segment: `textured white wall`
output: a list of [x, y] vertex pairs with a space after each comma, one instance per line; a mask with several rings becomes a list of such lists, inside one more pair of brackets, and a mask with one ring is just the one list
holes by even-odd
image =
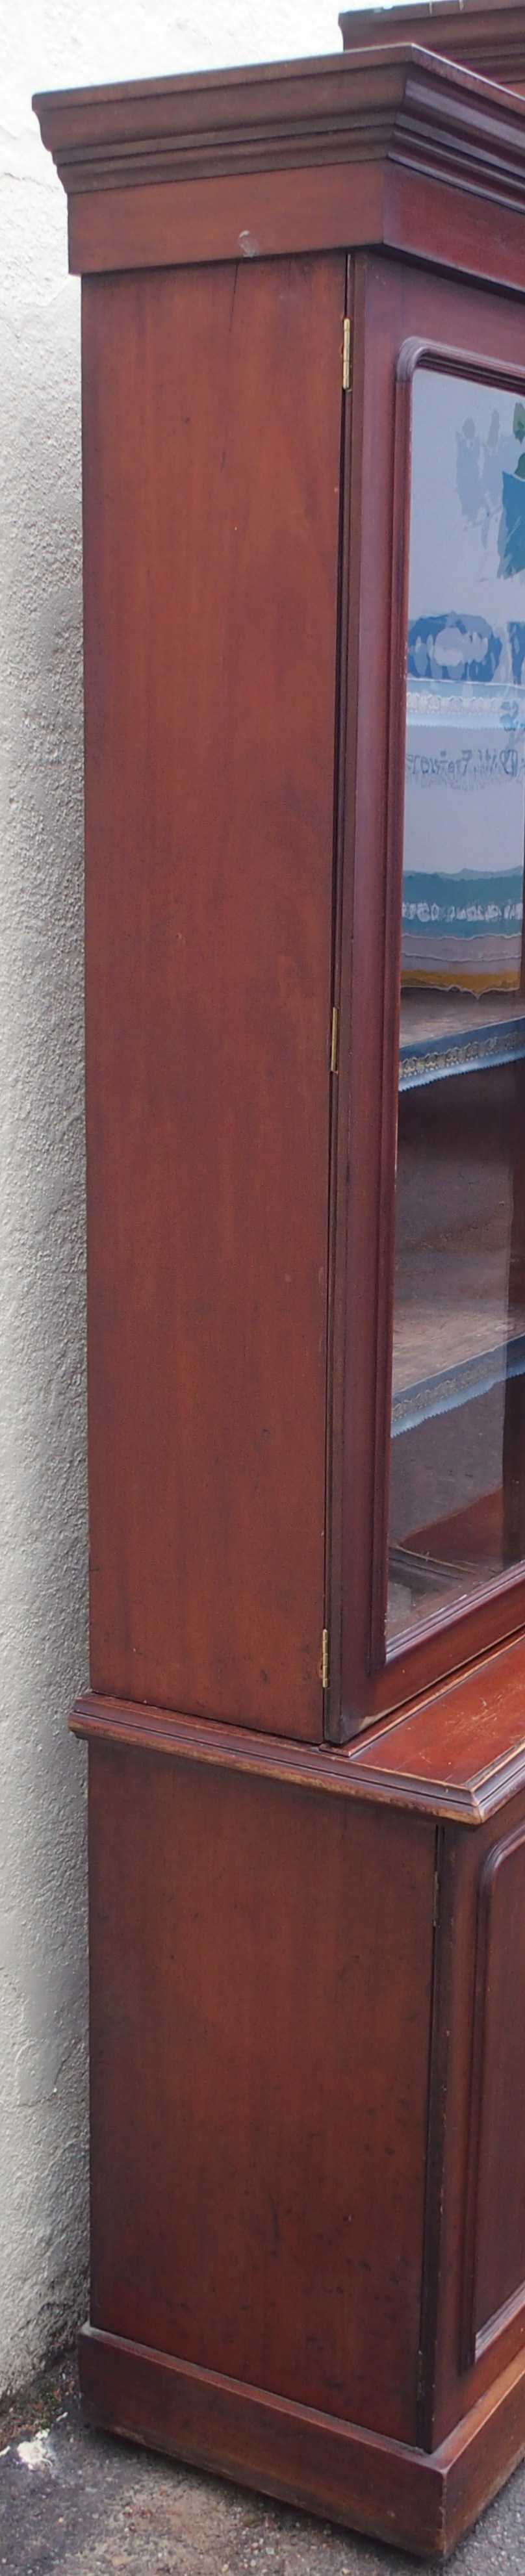
[[66, 203], [30, 110], [31, 91], [338, 49], [337, 0], [0, 0], [0, 2391], [19, 2382], [74, 2323], [82, 2298], [87, 2235], [84, 1753], [65, 1734], [66, 1711], [87, 1673], [83, 1169], [81, 564], [80, 565], [79, 282], [67, 278]]

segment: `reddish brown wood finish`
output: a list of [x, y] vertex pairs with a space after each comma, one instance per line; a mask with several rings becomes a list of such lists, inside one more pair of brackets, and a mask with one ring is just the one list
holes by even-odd
[[525, 2365], [522, 2358], [509, 2368], [432, 2459], [414, 2448], [392, 2442], [349, 2425], [153, 2353], [87, 2327], [80, 2337], [80, 2378], [87, 2419], [221, 2474], [427, 2557], [445, 2558], [520, 2459], [525, 2441]]
[[376, 8], [342, 12], [339, 17], [344, 50], [352, 54], [366, 47], [375, 51], [389, 41], [396, 45], [402, 40], [431, 46], [433, 53], [445, 56], [450, 61], [464, 64], [497, 82], [521, 92], [525, 84], [525, 37], [522, 0], [418, 0], [410, 0], [408, 5], [399, 4], [387, 10]]
[[[160, 188], [158, 184], [71, 196], [68, 209], [69, 268], [83, 275], [121, 271], [230, 261], [247, 261], [338, 249], [349, 239], [364, 243], [383, 239], [383, 173], [381, 165], [356, 164], [349, 167], [287, 169], [270, 174], [257, 170], [239, 175], [227, 173], [219, 182], [179, 179]], [[516, 269], [522, 222], [512, 215], [508, 219]], [[478, 244], [478, 260], [482, 257], [481, 238]]]
[[298, 1787], [108, 1747], [91, 1748], [92, 2322], [108, 2331], [409, 2441], [415, 2440], [435, 1832], [431, 1821], [309, 1796]]
[[164, 1711], [87, 1695], [76, 1702], [69, 1721], [73, 1732], [90, 1742], [122, 1744], [194, 1760], [295, 1784], [319, 1793], [384, 1802], [477, 1828], [525, 1787], [525, 1746], [524, 1723], [525, 1657], [522, 1640], [513, 1642], [452, 1684], [340, 1749], [306, 1745], [249, 1730], [233, 1729]]
[[[497, 1825], [490, 1821], [479, 1834], [465, 1835], [459, 1827], [441, 1828], [431, 2071], [424, 2298], [422, 2323], [423, 2389], [420, 2436], [433, 2452], [498, 2377], [522, 2355], [525, 2336], [525, 2306], [519, 2279], [519, 2210], [522, 2199], [522, 2131], [512, 2118], [512, 2104], [521, 2084], [522, 2025], [504, 2010], [501, 2043], [507, 2061], [498, 2067], [492, 2048], [492, 2078], [504, 2072], [509, 2091], [504, 2097], [497, 2081], [487, 2090], [483, 2071], [494, 2030], [493, 2005], [485, 1973], [486, 1892], [505, 1857], [510, 1833], [523, 1837], [524, 1791]], [[514, 2296], [504, 2297], [481, 2327], [479, 2303], [506, 2290], [514, 2267]], [[519, 1983], [523, 1962], [517, 1952], [511, 1974]], [[507, 2218], [513, 2206], [516, 2219], [508, 2239]]]
[[91, 1586], [91, 1671], [95, 1689], [297, 1735], [322, 1735], [323, 1561], [334, 732], [343, 262], [316, 262], [100, 282], [84, 289], [87, 1036]]
[[[349, 240], [354, 246], [380, 246], [424, 261], [431, 238], [433, 265], [449, 270], [456, 262], [459, 211], [453, 193], [432, 176], [405, 173], [402, 167], [378, 162], [278, 171], [270, 177], [257, 171], [240, 177], [225, 175], [220, 183], [187, 181], [135, 190], [88, 192], [69, 198], [69, 268], [82, 274], [239, 259], [248, 260], [339, 248]], [[488, 239], [484, 203], [466, 192], [461, 198], [461, 264], [464, 275], [520, 291], [523, 274], [523, 213], [500, 201], [493, 208]]]
[[[521, 2122], [506, 2127], [507, 2097], [520, 2102], [525, 1744], [523, 1588], [515, 1579], [381, 1667], [379, 1626], [388, 1386], [398, 976], [405, 474], [396, 374], [406, 341], [440, 342], [515, 374], [523, 367], [525, 108], [520, 100], [405, 43], [367, 55], [40, 101], [42, 126], [69, 192], [71, 264], [89, 272], [84, 287], [90, 1399], [93, 1690], [71, 1721], [90, 1740], [93, 2326], [82, 2339], [83, 2393], [93, 2418], [421, 2552], [449, 2549], [525, 2448]], [[330, 1733], [355, 1740], [322, 1744], [321, 1626], [330, 1627]], [[352, 400], [341, 394], [340, 343], [345, 294], [354, 332]], [[493, 36], [517, 55], [514, 12], [504, 8]], [[340, 1018], [330, 1095], [329, 1032], [334, 1003]], [[328, 1433], [327, 1590], [322, 1585]], [[505, 2019], [508, 1955], [516, 2009]]]
[[524, 1824], [502, 1838], [486, 1859], [479, 1882], [471, 2112], [471, 2162], [467, 2242], [472, 2252], [472, 2292], [468, 2357], [476, 2359], [520, 2310], [520, 2338], [525, 2331], [525, 2218], [519, 2145], [524, 2133], [524, 2054], [521, 2042], [524, 2016], [525, 1939], [525, 1828]]
[[[471, 2044], [474, 1995], [487, 1992], [480, 1964], [487, 1888], [505, 1880], [508, 1853], [523, 1853], [525, 1795], [510, 1811], [513, 1828], [440, 1826], [437, 1845], [432, 1820], [318, 1796], [280, 1779], [240, 1772], [220, 1730], [208, 1764], [92, 1744], [90, 1759], [93, 2151], [93, 2333], [82, 2348], [83, 2381], [94, 2418], [422, 2550], [448, 2548], [519, 2457], [524, 2441], [524, 2302], [507, 2300], [468, 2351], [464, 2324], [484, 2302], [483, 2247], [498, 2293], [510, 2278], [501, 2154], [519, 2225], [522, 2130], [504, 2131], [507, 2097], [478, 2080]], [[519, 2067], [521, 2022], [507, 2022], [505, 2075], [511, 2094]], [[502, 1943], [519, 1930], [512, 1888]], [[469, 2176], [474, 2178], [474, 2229], [468, 2219]]]
[[368, 49], [345, 60], [339, 56], [166, 80], [36, 98], [33, 103], [68, 196], [195, 178], [217, 182], [235, 172], [272, 171], [390, 160], [459, 187], [472, 187], [481, 200], [522, 205], [525, 174], [525, 131], [521, 99], [406, 40], [396, 46], [388, 41], [373, 57]]
[[129, 85], [120, 91], [95, 91], [36, 101], [43, 132], [68, 190], [70, 266], [83, 271], [264, 256], [381, 243], [471, 274], [520, 287], [522, 279], [522, 221], [525, 199], [525, 133], [522, 104], [477, 77], [405, 43], [376, 54], [249, 70], [246, 74], [207, 74], [172, 82]]

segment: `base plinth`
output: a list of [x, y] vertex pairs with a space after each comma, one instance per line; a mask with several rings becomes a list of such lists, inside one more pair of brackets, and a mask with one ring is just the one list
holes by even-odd
[[287, 2400], [86, 2326], [80, 2335], [79, 2356], [84, 2416], [89, 2422], [348, 2527], [428, 2557], [445, 2558], [517, 2464], [525, 2449], [525, 2357], [519, 2357], [432, 2455]]

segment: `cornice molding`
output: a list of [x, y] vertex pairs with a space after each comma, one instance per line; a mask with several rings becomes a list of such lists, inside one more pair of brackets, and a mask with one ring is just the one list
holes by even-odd
[[388, 21], [382, 8], [343, 11], [339, 18], [345, 52], [351, 55], [366, 48], [374, 50], [384, 48], [385, 40], [397, 45], [404, 40], [457, 64], [469, 67], [501, 85], [525, 81], [525, 12], [522, 0], [419, 0], [419, 6], [410, 0], [408, 6], [397, 6], [388, 12]]
[[416, 46], [404, 44], [370, 52], [116, 87], [39, 96], [33, 101], [43, 136], [68, 195], [155, 183], [343, 163], [388, 162], [522, 212], [525, 208], [525, 100]]

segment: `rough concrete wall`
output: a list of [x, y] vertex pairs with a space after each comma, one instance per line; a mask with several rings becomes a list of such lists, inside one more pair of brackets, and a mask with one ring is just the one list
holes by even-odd
[[73, 2324], [82, 2303], [87, 2234], [86, 2065], [85, 1778], [83, 1753], [65, 1734], [67, 1705], [87, 1676], [87, 1551], [84, 1348], [84, 1194], [82, 1060], [82, 794], [79, 285], [67, 275], [65, 200], [31, 114], [32, 90], [339, 49], [336, 0], [219, 1], [213, 13], [198, 0], [174, 10], [166, 0], [0, 0], [0, 233], [3, 249], [0, 289], [0, 983], [0, 1757], [0, 2390], [16, 2385]]

